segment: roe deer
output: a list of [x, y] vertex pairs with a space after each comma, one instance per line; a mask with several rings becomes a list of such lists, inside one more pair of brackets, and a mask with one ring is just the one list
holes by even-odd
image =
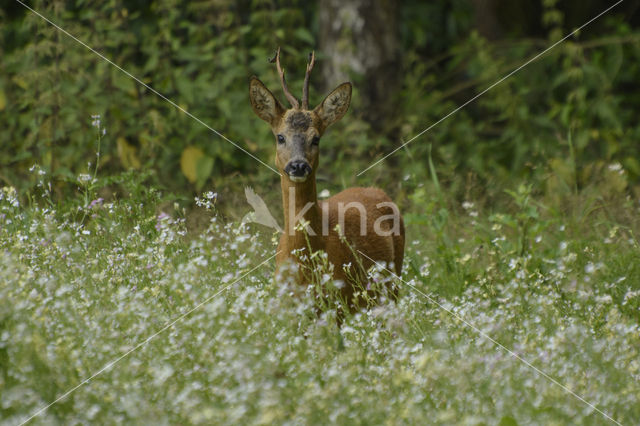
[[[348, 82], [338, 86], [314, 109], [309, 109], [308, 91], [309, 77], [315, 61], [314, 52], [310, 55], [303, 86], [302, 105], [287, 89], [284, 72], [280, 65], [280, 48], [275, 58], [277, 69], [284, 93], [293, 108], [286, 109], [256, 76], [252, 77], [250, 83], [250, 100], [254, 112], [270, 125], [276, 140], [276, 164], [280, 173], [285, 227], [280, 239], [276, 261], [278, 271], [287, 261], [302, 262], [292, 251], [299, 250], [324, 250], [334, 267], [334, 279], [343, 281], [342, 295], [352, 311], [363, 306], [364, 300], [357, 295], [354, 279], [362, 282], [366, 277], [364, 271], [375, 262], [384, 262], [400, 276], [402, 268], [404, 245], [404, 224], [398, 208], [380, 188], [349, 188], [322, 202], [318, 202], [315, 176], [319, 163], [319, 142], [327, 127], [344, 116], [350, 104], [352, 87]], [[300, 273], [296, 279], [300, 280], [304, 277]]]

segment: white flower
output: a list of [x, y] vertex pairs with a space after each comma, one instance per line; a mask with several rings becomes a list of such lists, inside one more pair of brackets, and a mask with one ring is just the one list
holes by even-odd
[[91, 181], [92, 178], [91, 175], [87, 174], [79, 174], [77, 178], [80, 183], [85, 184]]
[[622, 170], [622, 165], [618, 162], [617, 162], [609, 165], [608, 168], [611, 171], [618, 171]]
[[628, 290], [625, 294], [623, 304], [624, 305], [628, 304], [631, 300], [636, 298], [640, 297], [640, 290], [634, 290], [636, 291]]
[[474, 203], [473, 202], [465, 201], [462, 204], [463, 209], [468, 210], [472, 209], [474, 207]]
[[590, 262], [585, 266], [585, 272], [588, 274], [592, 274], [596, 269], [594, 264]]
[[91, 115], [92, 121], [91, 125], [99, 129], [101, 126], [101, 116], [98, 114], [94, 115]]

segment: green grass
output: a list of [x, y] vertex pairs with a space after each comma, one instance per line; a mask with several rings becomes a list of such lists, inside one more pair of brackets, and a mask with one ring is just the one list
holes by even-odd
[[[511, 188], [510, 201], [496, 207], [478, 201], [458, 205], [452, 200], [430, 198], [428, 186], [415, 191], [405, 212], [407, 223], [407, 259], [403, 279], [456, 315], [449, 314], [403, 283], [398, 301], [347, 317], [341, 329], [336, 326], [335, 311], [328, 309], [316, 316], [312, 291], [295, 298], [291, 287], [273, 281], [273, 261], [242, 277], [276, 252], [273, 236], [263, 228], [226, 222], [215, 213], [204, 232], [188, 232], [185, 214], [152, 189], [134, 180], [125, 197], [89, 204], [97, 198], [95, 188], [86, 185], [79, 196], [60, 205], [50, 202], [45, 188], [20, 203], [9, 187], [0, 194], [0, 424], [18, 424], [180, 317], [179, 321], [34, 418], [33, 424], [425, 424], [607, 424], [612, 422], [460, 321], [464, 319], [624, 425], [640, 419], [640, 250], [637, 239], [638, 202], [623, 198], [607, 208], [592, 208], [586, 189], [582, 200], [569, 195], [554, 204], [551, 198], [534, 194], [531, 187]], [[131, 175], [110, 180], [125, 183]]]

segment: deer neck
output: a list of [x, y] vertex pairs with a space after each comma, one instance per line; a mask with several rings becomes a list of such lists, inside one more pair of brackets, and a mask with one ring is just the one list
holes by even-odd
[[[312, 250], [314, 251], [322, 248], [321, 231], [322, 233], [321, 212], [317, 197], [315, 173], [312, 173], [305, 182], [293, 182], [286, 176], [281, 176], [281, 183], [283, 202], [284, 217], [285, 249], [287, 254], [290, 254], [292, 250], [301, 249], [306, 249], [310, 245]], [[300, 225], [301, 219], [309, 223], [308, 229], [314, 232], [306, 232], [302, 230]]]

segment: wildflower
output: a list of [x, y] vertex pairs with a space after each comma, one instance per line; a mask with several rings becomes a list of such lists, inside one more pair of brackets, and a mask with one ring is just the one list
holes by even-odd
[[101, 116], [98, 114], [94, 115], [91, 115], [92, 123], [90, 124], [94, 127], [99, 129], [101, 126]]
[[218, 194], [211, 191], [209, 191], [202, 195], [205, 198], [201, 198], [196, 196], [195, 199], [196, 205], [199, 207], [203, 207], [208, 210], [212, 209], [217, 199]]
[[622, 304], [625, 305], [629, 303], [633, 300], [637, 298], [640, 298], [640, 290], [634, 290], [636, 291], [629, 290], [624, 294], [624, 299]]
[[102, 205], [104, 200], [102, 197], [92, 200], [88, 207], [91, 209], [97, 206], [99, 206], [98, 207]]
[[77, 178], [80, 183], [84, 185], [91, 181], [92, 178], [91, 175], [87, 174], [79, 174]]
[[621, 171], [622, 169], [622, 165], [618, 162], [617, 162], [609, 165], [608, 168], [611, 171]]
[[156, 230], [159, 231], [164, 227], [163, 222], [164, 222], [170, 218], [170, 216], [166, 213], [163, 210], [157, 217], [157, 221], [155, 227]]
[[19, 207], [20, 205], [18, 200], [17, 193], [16, 189], [13, 187], [8, 187], [4, 186], [0, 192], [0, 200], [6, 200], [11, 206], [12, 207]]
[[324, 286], [330, 281], [331, 277], [329, 274], [324, 273], [321, 278], [321, 280], [320, 284], [323, 286]]
[[430, 268], [431, 264], [427, 261], [427, 262], [423, 264], [420, 268], [420, 275], [425, 276], [429, 276], [430, 272]]
[[585, 273], [590, 274], [592, 274], [596, 269], [595, 265], [593, 263], [589, 262], [585, 267]]

